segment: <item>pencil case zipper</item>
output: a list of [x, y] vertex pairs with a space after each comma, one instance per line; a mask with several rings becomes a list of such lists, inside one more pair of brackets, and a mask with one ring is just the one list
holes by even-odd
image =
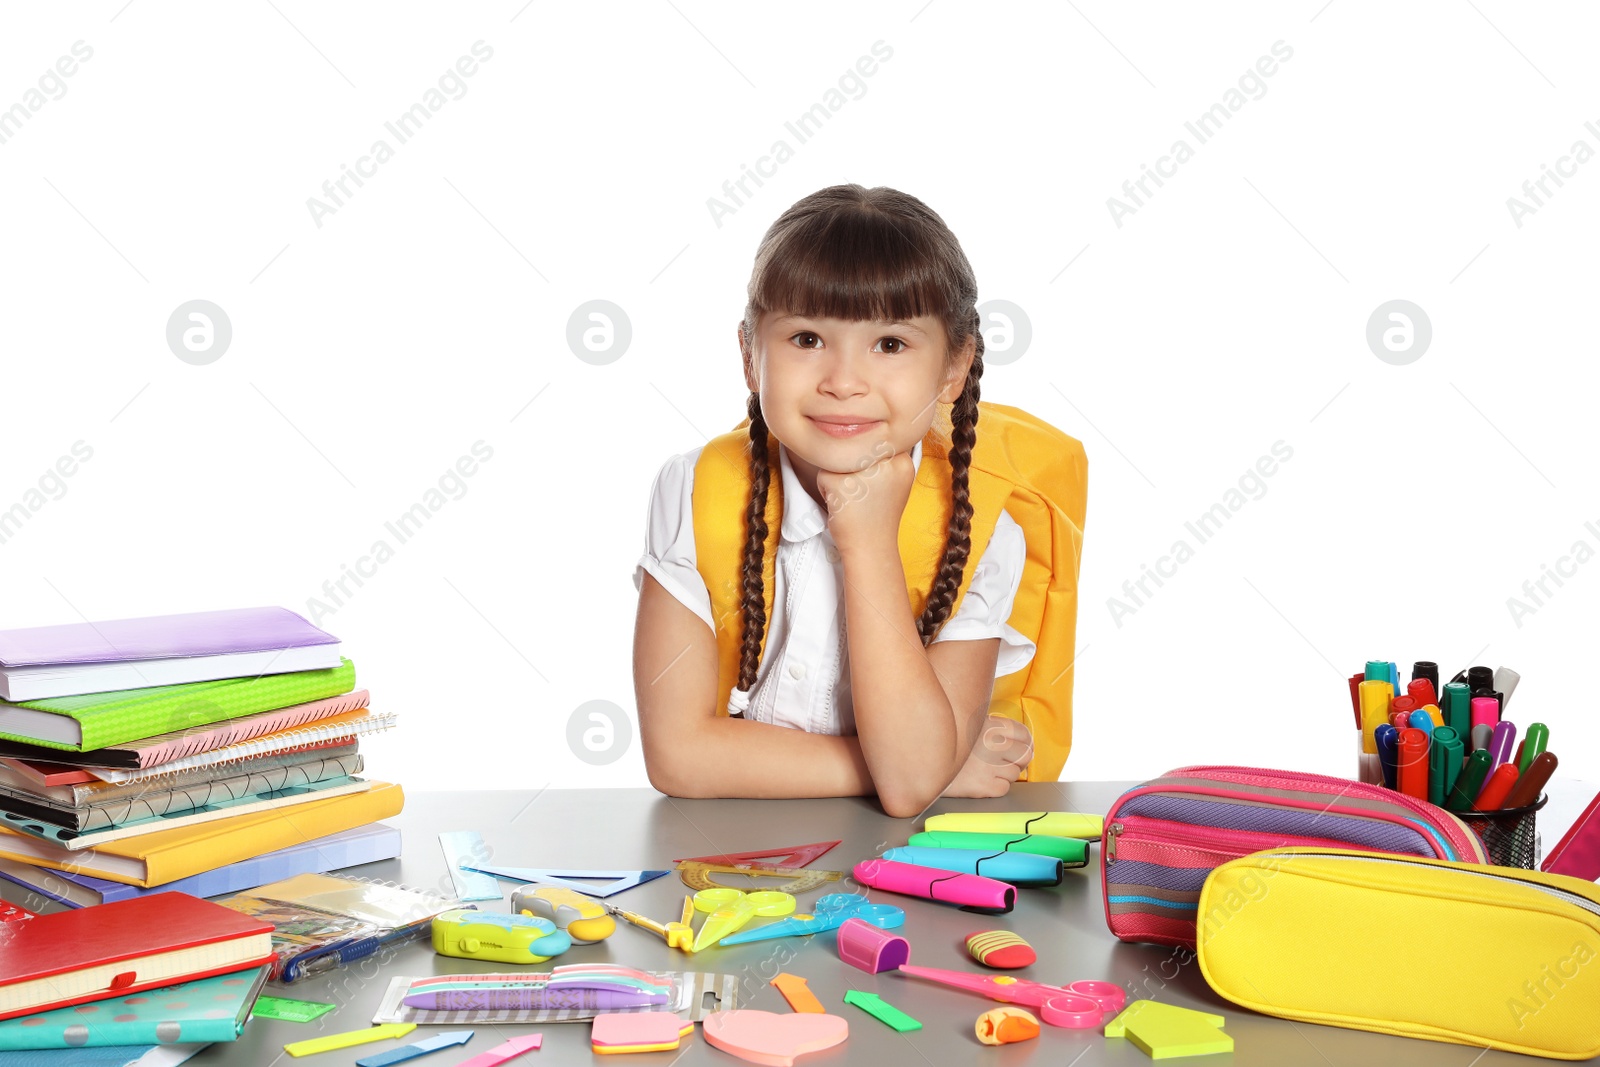
[[[1215, 828], [1138, 816], [1124, 816], [1106, 827], [1105, 859], [1108, 866], [1120, 860], [1135, 862], [1158, 862], [1193, 859], [1198, 862], [1165, 863], [1169, 866], [1194, 867], [1214, 865], [1255, 852], [1282, 847], [1314, 847], [1345, 848], [1347, 844], [1333, 839]], [[1153, 855], [1149, 860], [1141, 857], [1145, 849]]]
[[[1195, 765], [1174, 769], [1161, 777], [1205, 777], [1218, 782], [1248, 786], [1279, 787], [1286, 782], [1335, 791], [1332, 802], [1322, 811], [1336, 811], [1340, 798], [1375, 799], [1413, 813], [1414, 823], [1398, 823], [1414, 830], [1419, 825], [1436, 831], [1447, 840], [1457, 855], [1450, 855], [1435, 847], [1436, 858], [1482, 863], [1487, 862], [1480, 840], [1462, 821], [1443, 809], [1405, 794], [1378, 786], [1335, 777], [1302, 772], [1278, 771], [1227, 765]], [[1141, 788], [1120, 797], [1118, 806], [1139, 791], [1154, 792], [1177, 787]], [[1372, 811], [1342, 812], [1365, 818], [1388, 818], [1384, 814]], [[1248, 793], [1241, 791], [1235, 798], [1248, 799]], [[1274, 803], [1287, 806], [1289, 802], [1274, 799]], [[1219, 789], [1218, 795], [1229, 795]]]
[[[1504, 874], [1479, 871], [1459, 867], [1451, 869], [1456, 872], [1474, 877], [1513, 883], [1538, 890], [1559, 900], [1600, 916], [1600, 904], [1577, 894], [1527, 878], [1522, 878], [1510, 873]], [[1411, 860], [1401, 856], [1354, 856], [1344, 853], [1296, 852], [1290, 856], [1333, 856], [1337, 858], [1361, 862], [1394, 863], [1411, 866], [1430, 867], [1434, 865]], [[1517, 868], [1504, 868], [1509, 873]]]
[[[1195, 765], [1178, 768], [1123, 793], [1106, 815], [1101, 854], [1102, 892], [1108, 926], [1119, 939], [1193, 945], [1193, 902], [1206, 874], [1220, 865], [1254, 852], [1286, 847], [1352, 848], [1453, 861], [1487, 863], [1481, 843], [1463, 821], [1425, 802], [1372, 785], [1316, 774], [1225, 765]], [[1141, 864], [1118, 877], [1117, 863]]]

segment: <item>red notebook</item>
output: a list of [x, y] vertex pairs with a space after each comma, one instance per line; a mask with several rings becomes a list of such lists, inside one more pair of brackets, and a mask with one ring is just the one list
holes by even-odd
[[173, 891], [6, 923], [0, 931], [0, 1020], [256, 967], [273, 961], [271, 938], [274, 926], [182, 892]]

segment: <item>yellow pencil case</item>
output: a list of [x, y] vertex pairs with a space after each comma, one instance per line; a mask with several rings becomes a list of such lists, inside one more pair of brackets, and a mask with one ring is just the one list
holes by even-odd
[[1205, 881], [1198, 902], [1198, 957], [1203, 975], [1217, 994], [1241, 1006], [1276, 1017], [1562, 1059], [1584, 1059], [1600, 1055], [1600, 890], [1593, 882], [1532, 871], [1363, 851], [1304, 847], [1265, 850], [1221, 864]]

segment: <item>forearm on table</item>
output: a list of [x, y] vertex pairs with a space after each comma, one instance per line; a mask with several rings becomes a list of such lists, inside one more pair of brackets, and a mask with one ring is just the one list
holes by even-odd
[[914, 815], [936, 799], [961, 768], [971, 749], [981, 722], [968, 729], [957, 718], [919, 637], [906, 593], [906, 579], [896, 545], [888, 543], [863, 548], [845, 556], [845, 617], [856, 728], [866, 766], [886, 811], [899, 818]]
[[671, 749], [645, 750], [653, 785], [668, 795], [697, 798], [803, 798], [871, 795], [875, 790], [856, 737], [811, 733], [798, 729], [729, 717], [702, 720], [666, 740]]

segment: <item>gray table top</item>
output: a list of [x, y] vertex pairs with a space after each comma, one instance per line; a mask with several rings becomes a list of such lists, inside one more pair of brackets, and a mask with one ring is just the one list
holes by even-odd
[[[448, 891], [449, 881], [437, 834], [449, 830], [477, 830], [501, 865], [590, 870], [668, 868], [673, 859], [842, 839], [812, 867], [848, 871], [856, 862], [904, 842], [921, 821], [889, 819], [869, 799], [680, 801], [643, 789], [418, 793], [393, 822], [405, 832], [403, 858], [351, 869], [355, 875]], [[1274, 1019], [1236, 1007], [1212, 993], [1190, 953], [1156, 946], [1121, 944], [1106, 929], [1096, 855], [1087, 868], [1069, 872], [1062, 887], [1020, 890], [1013, 913], [982, 917], [945, 905], [873, 891], [873, 899], [905, 906], [912, 963], [949, 969], [981, 970], [962, 949], [967, 933], [1007, 928], [1029, 940], [1040, 958], [1025, 974], [1042, 982], [1105, 979], [1129, 989], [1129, 999], [1153, 999], [1224, 1015], [1235, 1053], [1194, 1060], [1212, 1064], [1407, 1064], [1458, 1067], [1532, 1062], [1511, 1054]], [[972, 1029], [979, 1014], [1000, 1005], [977, 996], [890, 973], [872, 976], [839, 961], [833, 934], [759, 942], [686, 956], [644, 931], [621, 922], [615, 934], [596, 945], [574, 947], [551, 963], [615, 962], [647, 970], [713, 970], [740, 976], [742, 1006], [787, 1013], [787, 1004], [766, 981], [780, 969], [804, 977], [829, 1012], [849, 1019], [850, 1037], [843, 1045], [801, 1058], [801, 1067], [861, 1063], [957, 1064], [981, 1057], [993, 1064], [1146, 1064], [1153, 1062], [1128, 1041], [1046, 1026], [1039, 1039], [992, 1049], [979, 1044]], [[391, 977], [518, 969], [434, 955], [426, 941], [405, 946], [377, 966], [369, 962], [285, 986], [268, 985], [269, 994], [341, 1005], [310, 1025], [255, 1019], [237, 1042], [213, 1044], [189, 1062], [198, 1066], [292, 1064], [281, 1048], [287, 1042], [366, 1027]], [[519, 1034], [542, 1031], [544, 1048], [513, 1063], [599, 1063], [614, 1067], [741, 1063], [707, 1043], [697, 1029], [678, 1052], [597, 1057], [590, 1050], [588, 1024], [560, 1023], [540, 1027], [479, 1025], [471, 1043], [414, 1061], [427, 1067], [448, 1067]], [[1130, 783], [1023, 783], [999, 801], [941, 801], [931, 810], [1062, 810], [1103, 813]], [[677, 915], [686, 889], [670, 875], [610, 898], [610, 902], [664, 921]], [[874, 992], [924, 1023], [922, 1030], [901, 1035], [841, 999], [850, 988]], [[407, 1037], [307, 1058], [312, 1067], [344, 1067], [358, 1058], [431, 1036], [442, 1028], [420, 1027]], [[486, 910], [508, 910], [513, 883], [505, 882], [505, 904], [479, 903]], [[801, 895], [802, 910], [816, 896]]]

